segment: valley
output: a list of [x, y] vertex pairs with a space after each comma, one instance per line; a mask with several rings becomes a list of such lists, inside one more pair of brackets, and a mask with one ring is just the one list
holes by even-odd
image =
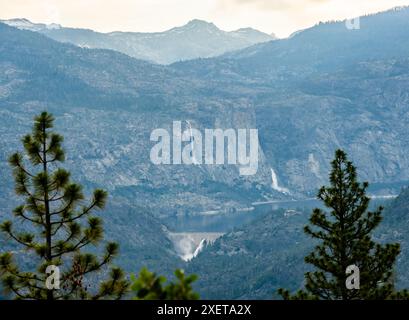
[[[240, 210], [228, 212], [219, 212], [215, 211], [210, 214], [205, 212], [174, 217], [166, 218], [160, 221], [171, 231], [168, 235], [173, 244], [175, 250], [180, 258], [185, 261], [189, 261], [194, 258], [203, 250], [204, 246], [211, 246], [219, 238], [226, 234], [231, 233], [246, 226], [250, 226], [267, 215], [276, 212], [281, 212], [286, 218], [296, 215], [300, 215], [309, 216], [314, 208], [320, 208], [325, 209], [321, 202], [315, 199], [308, 199], [304, 200], [282, 201], [272, 201], [268, 203], [260, 204], [256, 204], [247, 210]], [[371, 202], [370, 208], [374, 209], [380, 206], [387, 206], [398, 196], [392, 195], [385, 195], [383, 196], [373, 196]]]
[[[107, 48], [71, 41], [53, 40], [51, 34], [70, 37], [84, 31], [33, 26], [43, 31], [17, 28], [0, 22], [0, 124], [0, 220], [4, 220], [21, 201], [14, 193], [12, 173], [7, 160], [11, 153], [21, 149], [21, 138], [30, 130], [33, 116], [46, 109], [56, 117], [56, 130], [64, 135], [64, 145], [67, 155], [64, 167], [72, 172], [72, 179], [82, 184], [87, 195], [95, 188], [102, 188], [109, 193], [107, 208], [101, 212], [107, 239], [120, 242], [120, 254], [115, 262], [128, 273], [137, 273], [143, 266], [171, 278], [176, 267], [201, 275], [196, 287], [203, 298], [256, 299], [277, 298], [276, 289], [284, 286], [296, 291], [302, 284], [303, 274], [308, 268], [302, 259], [314, 244], [303, 232], [312, 208], [322, 206], [314, 198], [318, 188], [328, 183], [328, 174], [334, 150], [343, 148], [357, 167], [360, 181], [369, 181], [373, 205], [394, 203], [395, 208], [386, 210], [385, 227], [375, 235], [381, 241], [395, 240], [402, 242], [402, 253], [397, 267], [399, 285], [409, 287], [406, 194], [394, 199], [409, 182], [409, 93], [409, 7], [361, 17], [362, 29], [351, 34], [343, 22], [320, 23], [287, 39], [264, 41], [238, 51], [196, 56], [176, 54], [154, 62], [111, 45]], [[212, 165], [154, 164], [149, 157], [155, 143], [149, 137], [157, 127], [171, 133], [174, 120], [180, 123], [182, 132], [235, 129], [258, 129], [258, 171], [252, 175], [240, 175], [240, 165], [225, 163]], [[196, 20], [190, 27], [201, 33], [215, 28]], [[13, 250], [5, 239], [0, 239], [1, 247]], [[121, 34], [112, 37], [133, 36]]]

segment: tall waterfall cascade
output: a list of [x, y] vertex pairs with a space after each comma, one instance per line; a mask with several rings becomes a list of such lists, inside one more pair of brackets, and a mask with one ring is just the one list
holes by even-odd
[[273, 168], [271, 168], [272, 186], [273, 189], [279, 192], [284, 193], [290, 193], [289, 189], [288, 189], [284, 187], [280, 187], [278, 183], [278, 179], [276, 174]]

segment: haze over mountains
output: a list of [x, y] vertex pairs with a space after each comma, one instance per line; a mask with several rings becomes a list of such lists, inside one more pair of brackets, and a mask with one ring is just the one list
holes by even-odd
[[274, 35], [269, 35], [251, 28], [245, 28], [229, 32], [221, 30], [212, 23], [196, 19], [183, 26], [174, 28], [167, 31], [154, 33], [124, 32], [101, 33], [86, 29], [79, 29], [63, 27], [57, 24], [49, 24], [33, 23], [26, 19], [13, 19], [1, 21], [16, 28], [38, 32], [58, 41], [75, 44], [81, 47], [111, 49], [124, 53], [132, 57], [162, 64], [169, 64], [178, 61], [200, 58], [207, 58], [217, 56], [227, 52], [242, 49], [258, 43], [270, 41], [276, 39]]
[[[154, 199], [144, 197], [150, 207], [165, 203], [172, 212], [172, 202], [184, 212], [192, 205], [205, 211], [227, 206], [232, 207], [261, 200], [289, 197], [281, 191], [288, 188], [291, 197], [310, 196], [326, 181], [329, 161], [336, 147], [345, 148], [357, 163], [363, 179], [367, 179], [381, 191], [395, 193], [409, 178], [409, 144], [407, 138], [408, 113], [407, 106], [409, 31], [409, 10], [405, 8], [362, 18], [360, 30], [348, 30], [342, 22], [322, 24], [302, 32], [290, 39], [274, 41], [219, 58], [189, 61], [166, 67], [136, 60], [112, 51], [85, 49], [57, 42], [38, 34], [1, 25], [1, 62], [2, 76], [0, 90], [1, 111], [23, 116], [22, 111], [50, 108], [72, 122], [67, 130], [78, 145], [85, 143], [92, 147], [75, 150], [81, 163], [77, 170], [84, 168], [79, 176], [112, 189], [126, 188], [138, 193], [149, 193]], [[239, 176], [237, 166], [155, 166], [149, 161], [150, 133], [155, 128], [169, 128], [174, 120], [189, 121], [194, 128], [258, 128], [260, 144], [260, 161], [257, 175], [245, 178]], [[86, 114], [93, 115], [94, 120], [87, 124]], [[83, 129], [81, 137], [75, 127]], [[171, 192], [160, 193], [161, 187]]]
[[[101, 187], [109, 191], [112, 205], [119, 208], [104, 217], [110, 238], [120, 237], [125, 257], [136, 251], [141, 259], [125, 259], [121, 261], [126, 270], [134, 271], [146, 261], [152, 269], [171, 268], [179, 261], [169, 242], [160, 248], [169, 231], [161, 225], [162, 217], [170, 218], [183, 215], [199, 215], [210, 211], [228, 214], [250, 206], [257, 201], [306, 198], [314, 195], [318, 187], [327, 183], [329, 163], [336, 148], [344, 148], [358, 167], [360, 178], [370, 182], [375, 194], [396, 194], [409, 180], [409, 93], [409, 8], [402, 8], [361, 18], [361, 30], [348, 30], [343, 22], [325, 23], [303, 31], [288, 39], [267, 42], [219, 57], [181, 62], [166, 66], [149, 63], [112, 50], [89, 49], [55, 41], [39, 32], [31, 32], [0, 24], [0, 122], [7, 125], [0, 126], [0, 162], [1, 182], [0, 212], [9, 212], [17, 202], [13, 194], [11, 171], [7, 164], [7, 157], [20, 146], [20, 137], [30, 130], [32, 116], [45, 109], [55, 113], [57, 130], [64, 134], [68, 158], [66, 164], [74, 179], [90, 187]], [[280, 235], [285, 226], [292, 232], [298, 232], [303, 218], [282, 216], [277, 220], [267, 218], [243, 229], [219, 240], [191, 262], [191, 270], [207, 273], [201, 288], [207, 297], [271, 297], [266, 293], [279, 286], [287, 287], [286, 279], [303, 268], [290, 270], [287, 275], [284, 267], [264, 269], [269, 260], [261, 260], [261, 255], [272, 256], [271, 249], [261, 248], [262, 243], [250, 235], [253, 231]], [[259, 168], [256, 175], [245, 177], [239, 175], [238, 167], [233, 165], [205, 166], [157, 166], [150, 163], [149, 154], [153, 144], [148, 137], [154, 128], [170, 129], [174, 120], [182, 121], [185, 129], [189, 125], [202, 131], [206, 128], [257, 128], [259, 132]], [[235, 254], [248, 263], [242, 268], [241, 279], [257, 274], [252, 291], [239, 285], [224, 292], [222, 287], [212, 288], [207, 280], [219, 277], [213, 265], [204, 270], [206, 258], [234, 267], [234, 261], [226, 258]], [[304, 249], [293, 244], [290, 238], [281, 238], [281, 248], [274, 257], [279, 261], [299, 263], [284, 256], [290, 248]], [[152, 246], [144, 254], [145, 234]], [[280, 271], [282, 276], [273, 278]], [[293, 239], [302, 241], [302, 236]]]

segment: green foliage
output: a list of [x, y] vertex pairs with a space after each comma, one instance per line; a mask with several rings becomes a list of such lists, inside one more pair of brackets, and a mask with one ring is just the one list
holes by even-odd
[[190, 275], [186, 277], [183, 270], [177, 269], [175, 272], [176, 282], [171, 282], [166, 285], [166, 278], [162, 276], [158, 276], [154, 273], [149, 272], [145, 267], [140, 272], [138, 279], [133, 275], [131, 275], [132, 284], [131, 289], [136, 295], [135, 300], [199, 300], [199, 295], [192, 290], [192, 283], [197, 280], [197, 275]]
[[[319, 270], [305, 273], [305, 291], [301, 290], [292, 296], [287, 290], [280, 289], [279, 294], [285, 299], [322, 299], [326, 300], [377, 299], [401, 299], [409, 297], [406, 291], [395, 292], [394, 287], [393, 270], [396, 259], [400, 252], [400, 244], [376, 244], [371, 237], [371, 233], [380, 223], [382, 219], [382, 206], [373, 212], [367, 210], [370, 200], [366, 195], [367, 183], [358, 183], [356, 169], [342, 150], [337, 150], [333, 161], [329, 187], [323, 187], [319, 190], [318, 197], [331, 212], [327, 213], [318, 208], [314, 210], [309, 220], [310, 224], [303, 228], [306, 234], [319, 241], [313, 252], [305, 257], [305, 261]], [[359, 266], [360, 274], [360, 289], [347, 290], [346, 283], [347, 277], [346, 270], [349, 265]]]
[[[5, 221], [0, 225], [0, 229], [9, 239], [18, 243], [30, 253], [38, 256], [39, 264], [36, 271], [22, 272], [14, 261], [12, 253], [6, 252], [0, 255], [0, 277], [6, 292], [13, 295], [18, 299], [87, 299], [120, 298], [129, 286], [121, 270], [117, 268], [112, 268], [107, 281], [103, 281], [98, 292], [93, 294], [88, 289], [89, 285], [84, 276], [107, 267], [118, 252], [118, 245], [114, 243], [107, 243], [104, 256], [100, 260], [92, 254], [83, 253], [82, 249], [90, 244], [97, 245], [103, 238], [103, 228], [101, 219], [90, 214], [94, 211], [105, 207], [107, 193], [102, 190], [95, 190], [92, 199], [86, 203], [81, 186], [72, 182], [68, 171], [57, 167], [57, 163], [64, 161], [65, 155], [61, 145], [63, 137], [51, 131], [54, 119], [51, 114], [44, 112], [35, 118], [32, 133], [22, 139], [26, 157], [19, 153], [15, 153], [8, 160], [13, 169], [16, 194], [25, 198], [25, 203], [17, 207], [13, 212], [17, 221], [30, 223], [36, 228], [23, 228], [34, 232], [17, 231], [12, 221]], [[60, 290], [48, 290], [45, 286], [47, 275], [45, 271], [49, 265], [56, 265], [61, 269]], [[29, 165], [24, 164], [27, 157]]]

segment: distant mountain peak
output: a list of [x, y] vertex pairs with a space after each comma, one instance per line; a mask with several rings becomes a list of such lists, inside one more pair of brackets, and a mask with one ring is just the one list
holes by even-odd
[[185, 25], [188, 26], [202, 26], [200, 27], [212, 26], [216, 27], [213, 23], [198, 19], [194, 19], [190, 21]]
[[407, 5], [403, 5], [401, 6], [397, 6], [389, 10], [392, 11], [402, 11], [409, 10], [409, 6]]
[[0, 20], [0, 22], [4, 23], [10, 26], [20, 29], [33, 31], [37, 32], [46, 29], [50, 30], [57, 29], [61, 29], [62, 27], [61, 25], [54, 23], [49, 24], [39, 23], [34, 23], [29, 20], [25, 18], [14, 18], [12, 19], [4, 20]]
[[38, 32], [57, 41], [74, 44], [81, 47], [109, 49], [121, 52], [135, 58], [162, 64], [169, 64], [174, 62], [199, 58], [206, 58], [218, 56], [230, 51], [240, 50], [258, 43], [274, 40], [271, 36], [251, 28], [245, 28], [229, 32], [221, 30], [213, 23], [198, 19], [193, 19], [186, 24], [166, 31], [150, 33], [136, 32], [123, 32], [119, 31], [107, 33], [101, 33], [86, 29], [66, 28], [56, 24], [33, 23], [27, 19], [17, 19], [3, 20], [4, 23], [16, 28]]
[[210, 31], [222, 31], [213, 23], [198, 19], [196, 19], [189, 21], [187, 24], [181, 27], [175, 28], [176, 29], [194, 30], [203, 31], [203, 30]]
[[244, 27], [246, 28], [242, 28], [235, 30], [238, 32], [261, 32], [255, 29], [250, 27]]
[[250, 27], [245, 27], [247, 28], [241, 28], [237, 30], [229, 32], [233, 34], [240, 35], [250, 37], [254, 37], [259, 38], [260, 42], [270, 41], [272, 40], [276, 40], [277, 38], [274, 33], [270, 34], [265, 33], [258, 30]]
[[3, 21], [16, 22], [24, 22], [33, 24], [32, 23], [32, 22], [25, 18], [14, 18], [12, 19], [5, 20]]

